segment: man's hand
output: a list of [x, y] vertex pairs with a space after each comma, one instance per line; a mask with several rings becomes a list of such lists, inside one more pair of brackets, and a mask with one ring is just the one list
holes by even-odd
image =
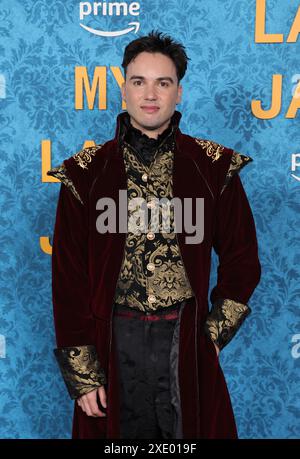
[[214, 345], [216, 350], [217, 356], [219, 356], [220, 350], [218, 346], [213, 342]]
[[77, 403], [81, 408], [88, 416], [97, 417], [105, 417], [107, 413], [100, 411], [97, 401], [97, 392], [100, 399], [101, 405], [105, 408], [107, 407], [106, 398], [106, 394], [104, 386], [100, 387], [84, 395], [77, 399]]

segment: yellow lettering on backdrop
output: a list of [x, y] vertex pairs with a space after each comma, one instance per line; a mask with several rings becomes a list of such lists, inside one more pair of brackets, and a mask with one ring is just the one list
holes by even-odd
[[[85, 91], [88, 104], [88, 109], [93, 110], [95, 105], [95, 101], [97, 89], [99, 90], [99, 101], [98, 108], [102, 110], [107, 110], [107, 70], [105, 66], [95, 67], [94, 73], [92, 81], [92, 87], [90, 84], [89, 78], [86, 67], [75, 67], [75, 108], [81, 110], [83, 109], [83, 97]], [[110, 69], [120, 89], [125, 79], [119, 67], [111, 66]], [[125, 101], [122, 101], [122, 109], [126, 110], [126, 105]]]
[[291, 28], [290, 33], [287, 39], [287, 42], [290, 43], [296, 43], [298, 36], [300, 32], [300, 6], [299, 6], [295, 19]]
[[75, 67], [75, 109], [80, 110], [84, 109], [83, 99], [84, 89], [88, 103], [88, 107], [91, 111], [94, 108], [97, 88], [99, 93], [98, 104], [98, 108], [101, 110], [105, 110], [107, 107], [107, 100], [106, 96], [107, 92], [106, 85], [107, 85], [106, 74], [106, 66], [95, 67], [92, 83], [91, 87], [86, 67], [78, 66], [80, 67]]
[[282, 34], [269, 34], [265, 32], [266, 20], [266, 0], [256, 0], [256, 12], [255, 35], [255, 43], [282, 43], [284, 39]]
[[41, 145], [41, 172], [42, 182], [58, 182], [58, 179], [46, 175], [47, 171], [51, 169], [51, 141], [49, 140], [42, 140]]
[[[284, 43], [284, 34], [272, 34], [266, 33], [266, 0], [256, 0], [256, 10], [255, 33], [255, 43]], [[289, 35], [287, 39], [287, 43], [296, 43], [298, 36], [300, 32], [300, 7], [299, 7], [296, 14], [295, 18], [291, 27]]]
[[[111, 66], [110, 68], [113, 75], [119, 87], [120, 88], [121, 88], [123, 81], [124, 83], [124, 78], [122, 73], [119, 67]], [[126, 110], [126, 103], [123, 99], [122, 102], [122, 110]]]
[[252, 100], [251, 104], [252, 112], [257, 118], [262, 119], [271, 119], [279, 115], [281, 109], [282, 91], [282, 75], [278, 74], [273, 76], [272, 83], [272, 100], [270, 109], [266, 110], [262, 109], [262, 102], [259, 100]]
[[40, 247], [43, 252], [49, 255], [52, 255], [52, 246], [51, 246], [49, 237], [42, 236], [39, 238], [40, 242]]
[[292, 99], [291, 103], [287, 112], [286, 117], [287, 118], [289, 119], [296, 118], [297, 112], [300, 108], [300, 82], [299, 82], [295, 89], [294, 95]]

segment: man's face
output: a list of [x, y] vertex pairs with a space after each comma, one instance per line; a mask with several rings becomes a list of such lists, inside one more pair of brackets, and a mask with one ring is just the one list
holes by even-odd
[[150, 137], [155, 138], [167, 128], [171, 118], [176, 108], [176, 104], [181, 102], [182, 86], [177, 84], [177, 79], [176, 68], [172, 60], [166, 55], [159, 53], [142, 52], [135, 57], [129, 64], [127, 68], [126, 80], [121, 89], [123, 98], [126, 102], [127, 110], [130, 116], [132, 125], [137, 128]]

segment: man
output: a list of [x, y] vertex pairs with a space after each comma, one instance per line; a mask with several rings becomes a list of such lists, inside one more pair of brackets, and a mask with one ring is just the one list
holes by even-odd
[[[47, 173], [59, 178], [61, 182], [53, 240], [52, 267], [54, 316], [57, 345], [55, 353], [71, 397], [76, 400], [73, 424], [73, 438], [237, 438], [237, 431], [227, 386], [218, 358], [219, 351], [229, 343], [251, 310], [247, 303], [260, 279], [260, 267], [255, 227], [251, 210], [238, 173], [252, 159], [216, 142], [183, 134], [179, 128], [181, 113], [175, 110], [183, 95], [180, 81], [185, 74], [188, 59], [183, 46], [161, 33], [153, 32], [126, 45], [122, 65], [126, 74], [121, 93], [128, 110], [118, 115], [115, 137], [103, 144], [81, 150]], [[189, 209], [194, 221], [195, 209], [201, 198], [204, 203], [202, 218], [203, 238], [194, 242], [184, 221], [180, 228], [177, 209], [171, 206], [168, 215], [171, 224], [167, 231], [151, 212], [161, 197], [170, 201], [175, 197], [184, 205], [187, 199], [195, 201]], [[212, 247], [219, 256], [218, 279], [210, 295], [212, 306], [210, 312], [207, 301]], [[148, 223], [137, 230], [135, 197], [146, 203], [143, 215]], [[114, 203], [116, 221], [112, 224], [107, 206]], [[124, 202], [119, 190], [126, 191], [125, 211], [126, 227], [124, 232]], [[156, 232], [150, 224], [157, 221]]]

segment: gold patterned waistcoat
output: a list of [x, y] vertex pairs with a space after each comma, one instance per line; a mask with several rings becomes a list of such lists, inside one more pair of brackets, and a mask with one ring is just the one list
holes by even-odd
[[[172, 181], [173, 162], [175, 145], [174, 139], [169, 136], [158, 148], [149, 167], [140, 159], [136, 151], [126, 142], [121, 143], [127, 178], [128, 222], [128, 229], [123, 260], [114, 299], [116, 303], [121, 304], [146, 312], [154, 312], [157, 308], [168, 307], [175, 303], [194, 296], [184, 268], [174, 228], [174, 211], [173, 206], [169, 207], [169, 217], [164, 221], [169, 222], [169, 227], [164, 227], [158, 213], [153, 211], [154, 204], [158, 199], [165, 198], [171, 200], [173, 196]], [[140, 231], [131, 231], [129, 223], [136, 213], [136, 207], [131, 207], [129, 203], [132, 198], [140, 198], [146, 204], [148, 215], [147, 225]]]

